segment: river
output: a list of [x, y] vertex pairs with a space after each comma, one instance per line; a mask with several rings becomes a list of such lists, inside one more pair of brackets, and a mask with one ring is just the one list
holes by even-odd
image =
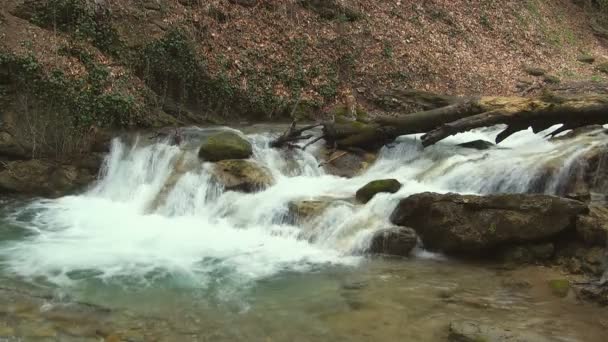
[[[591, 133], [571, 139], [550, 141], [529, 131], [517, 133], [496, 147], [483, 151], [456, 146], [460, 143], [478, 139], [493, 140], [499, 129], [485, 129], [457, 135], [423, 150], [417, 136], [406, 136], [381, 151], [378, 159], [364, 174], [348, 179], [327, 174], [318, 166], [320, 145], [288, 152], [268, 148], [272, 135], [256, 129], [243, 129], [254, 146], [254, 159], [271, 171], [276, 184], [255, 194], [224, 192], [212, 179], [209, 164], [198, 161], [197, 148], [201, 137], [210, 133], [209, 129], [187, 128], [189, 140], [180, 147], [143, 138], [115, 139], [98, 180], [80, 194], [54, 199], [4, 199], [0, 217], [0, 307], [0, 339], [95, 340], [100, 336], [121, 336], [124, 340], [197, 341], [446, 341], [448, 323], [455, 319], [473, 319], [538, 332], [557, 341], [604, 341], [606, 309], [580, 304], [571, 296], [561, 299], [551, 294], [546, 281], [564, 276], [554, 269], [536, 266], [510, 270], [499, 264], [463, 262], [417, 248], [409, 260], [365, 257], [372, 233], [389, 225], [388, 219], [399, 199], [424, 191], [480, 194], [537, 191], [553, 194], [559, 193], [581, 154], [604, 142]], [[315, 220], [297, 225], [287, 218], [290, 201], [335, 198], [331, 207]], [[357, 205], [350, 201], [355, 191], [373, 179], [396, 178], [404, 185], [397, 194], [378, 194], [367, 205]], [[557, 165], [540, 190], [536, 181], [547, 164]]]

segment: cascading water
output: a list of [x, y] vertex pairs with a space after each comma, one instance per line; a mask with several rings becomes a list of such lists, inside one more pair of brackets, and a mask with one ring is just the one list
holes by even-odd
[[[36, 201], [13, 216], [14, 222], [32, 231], [27, 239], [5, 243], [1, 253], [7, 271], [31, 279], [42, 277], [57, 284], [69, 284], [92, 277], [108, 280], [133, 278], [144, 281], [167, 277], [187, 278], [195, 286], [203, 286], [220, 278], [247, 282], [285, 271], [305, 271], [328, 264], [354, 265], [359, 259], [355, 256], [364, 251], [373, 232], [388, 225], [388, 217], [399, 199], [423, 191], [477, 193], [526, 192], [539, 168], [548, 162], [561, 163], [545, 191], [555, 192], [562, 177], [567, 174], [576, 157], [599, 143], [586, 136], [559, 142], [550, 142], [530, 132], [518, 133], [497, 148], [481, 151], [457, 147], [457, 143], [480, 139], [492, 140], [498, 131], [488, 129], [458, 135], [423, 151], [416, 136], [402, 137], [395, 146], [383, 148], [377, 162], [361, 176], [348, 179], [325, 174], [318, 164], [315, 148], [285, 152], [269, 148], [270, 137], [262, 133], [248, 136], [254, 145], [254, 159], [271, 170], [277, 183], [266, 190], [252, 194], [225, 192], [213, 182], [208, 165], [198, 161], [195, 148], [181, 148], [163, 143], [145, 144], [138, 140], [130, 144], [115, 139], [98, 182], [83, 194], [52, 200]], [[309, 224], [307, 235], [286, 219], [289, 201], [321, 198], [351, 198], [356, 190], [371, 180], [388, 177], [395, 178], [405, 184], [397, 194], [380, 194], [364, 207], [346, 201], [337, 201], [322, 215]], [[28, 216], [28, 223], [19, 221]]]
[[[473, 193], [522, 192], [560, 193], [566, 190], [574, 175], [583, 171], [588, 152], [605, 149], [602, 135], [592, 132], [567, 139], [550, 141], [529, 131], [517, 133], [496, 147], [481, 151], [456, 146], [476, 139], [493, 140], [500, 129], [486, 129], [460, 134], [423, 150], [418, 136], [406, 136], [380, 151], [377, 161], [361, 175], [348, 179], [331, 175], [318, 168], [321, 145], [285, 151], [268, 148], [272, 134], [258, 132], [247, 136], [254, 146], [254, 160], [271, 171], [275, 183], [263, 191], [249, 194], [224, 190], [212, 177], [213, 164], [200, 162], [197, 155], [200, 137], [216, 130], [192, 128], [180, 147], [143, 138], [115, 140], [97, 182], [81, 194], [50, 200], [36, 200], [27, 204], [12, 200], [0, 202], [0, 293], [7, 285], [55, 294], [32, 314], [35, 319], [58, 303], [82, 301], [112, 308], [113, 324], [152, 331], [164, 341], [194, 340], [183, 336], [197, 336], [210, 341], [336, 341], [393, 341], [397, 335], [405, 340], [430, 341], [444, 340], [432, 333], [445, 326], [447, 317], [481, 317], [523, 329], [545, 330], [565, 341], [599, 341], [597, 331], [584, 317], [597, 314], [591, 309], [563, 305], [547, 296], [522, 294], [504, 289], [502, 282], [512, 280], [487, 269], [455, 261], [418, 249], [411, 260], [370, 259], [363, 257], [374, 232], [390, 225], [389, 216], [400, 199], [423, 191]], [[369, 181], [394, 177], [404, 185], [397, 194], [378, 194], [366, 205], [355, 204], [354, 193]], [[290, 202], [317, 199], [331, 204], [318, 216], [302, 222], [289, 215]], [[15, 291], [0, 295], [0, 306], [14, 307]], [[483, 312], [450, 303], [482, 300]], [[539, 273], [534, 269], [524, 276], [532, 282]], [[133, 323], [130, 309], [144, 316]], [[592, 171], [598, 173], [603, 164], [601, 157]], [[537, 279], [541, 287], [546, 286], [546, 279]], [[90, 324], [97, 329], [97, 316]], [[159, 319], [166, 320], [169, 326], [159, 324]], [[561, 312], [565, 319], [555, 321]]]

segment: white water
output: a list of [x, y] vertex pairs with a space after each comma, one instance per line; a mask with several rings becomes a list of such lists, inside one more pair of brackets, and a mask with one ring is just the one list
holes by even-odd
[[[416, 136], [402, 137], [395, 146], [382, 150], [378, 161], [362, 175], [349, 179], [328, 175], [318, 168], [315, 147], [306, 152], [294, 151], [292, 155], [268, 148], [269, 137], [263, 134], [248, 135], [254, 146], [254, 159], [271, 170], [277, 183], [263, 192], [252, 194], [225, 192], [213, 183], [208, 170], [211, 165], [197, 161], [196, 150], [186, 150], [160, 143], [150, 145], [137, 141], [131, 145], [115, 140], [99, 181], [83, 194], [52, 200], [37, 201], [15, 213], [14, 221], [32, 231], [30, 237], [5, 244], [0, 251], [6, 270], [21, 277], [44, 280], [63, 285], [76, 283], [83, 279], [124, 280], [146, 282], [167, 278], [176, 279], [187, 286], [206, 287], [222, 282], [244, 284], [285, 271], [311, 271], [327, 265], [356, 265], [373, 232], [389, 225], [388, 218], [399, 199], [422, 191], [475, 193], [526, 192], [545, 163], [559, 163], [544, 192], [554, 193], [582, 153], [600, 143], [599, 139], [586, 136], [564, 141], [550, 142], [528, 131], [515, 134], [496, 148], [486, 151], [459, 148], [454, 144], [479, 139], [493, 140], [499, 129], [463, 133], [423, 150]], [[287, 206], [290, 201], [324, 197], [351, 198], [358, 189], [369, 181], [382, 178], [396, 178], [405, 185], [396, 195], [379, 194], [365, 206], [355, 205], [348, 201], [337, 201], [320, 217], [299, 227], [286, 223]], [[428, 257], [428, 253], [420, 252], [418, 257]]]

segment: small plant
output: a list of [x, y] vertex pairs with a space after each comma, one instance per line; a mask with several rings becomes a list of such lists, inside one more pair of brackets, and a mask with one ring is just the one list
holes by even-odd
[[393, 48], [391, 43], [389, 42], [385, 42], [383, 48], [383, 56], [388, 59], [392, 59], [393, 57]]
[[67, 33], [72, 34], [75, 38], [89, 41], [102, 51], [116, 55], [121, 48], [121, 43], [116, 32], [111, 23], [109, 13], [96, 11], [93, 3], [88, 1], [78, 0], [44, 0], [34, 1], [30, 0], [24, 2], [17, 8], [17, 12], [27, 16], [29, 21], [41, 27], [56, 30]]
[[492, 26], [488, 17], [486, 14], [482, 14], [480, 17], [480, 24], [486, 28], [490, 30], [492, 30]]

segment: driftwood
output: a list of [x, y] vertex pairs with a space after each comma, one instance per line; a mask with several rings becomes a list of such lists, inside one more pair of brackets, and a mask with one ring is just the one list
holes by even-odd
[[549, 93], [533, 98], [519, 97], [493, 97], [461, 98], [456, 102], [452, 97], [449, 101], [441, 102], [444, 106], [393, 118], [381, 117], [367, 123], [354, 121], [341, 123], [329, 122], [307, 126], [300, 129], [295, 129], [295, 124], [272, 144], [277, 148], [288, 143], [312, 138], [302, 133], [314, 127], [323, 126], [322, 135], [315, 140], [323, 138], [329, 147], [346, 150], [354, 148], [369, 150], [375, 150], [395, 140], [398, 136], [410, 134], [425, 133], [421, 139], [423, 146], [432, 145], [452, 135], [473, 129], [501, 124], [506, 125], [506, 129], [497, 136], [495, 143], [499, 143], [514, 133], [532, 127], [534, 132], [539, 132], [561, 123], [563, 125], [549, 134], [554, 135], [567, 130], [589, 125], [608, 123], [608, 94], [586, 94], [575, 96], [559, 96]]

